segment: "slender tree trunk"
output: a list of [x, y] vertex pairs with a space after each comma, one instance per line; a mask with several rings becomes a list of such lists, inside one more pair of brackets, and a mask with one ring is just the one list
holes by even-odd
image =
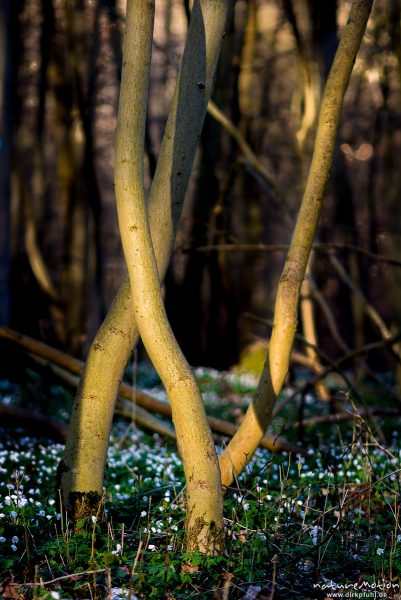
[[[135, 315], [141, 337], [146, 349], [164, 384], [170, 401], [178, 446], [183, 461], [187, 490], [187, 511], [186, 528], [188, 548], [208, 553], [220, 550], [223, 529], [221, 480], [213, 439], [207, 421], [201, 395], [195, 378], [172, 332], [165, 312], [146, 209], [144, 185], [144, 140], [153, 26], [153, 5], [145, 0], [134, 9], [133, 3], [128, 2], [119, 109], [116, 137], [115, 184], [118, 215], [123, 247], [128, 269]], [[205, 54], [204, 39], [199, 39], [199, 60], [203, 63]], [[204, 96], [205, 79], [204, 76], [196, 85], [198, 95]], [[196, 3], [193, 10], [201, 12], [201, 3]], [[185, 152], [185, 148], [177, 148], [177, 152]]]
[[[118, 217], [123, 247], [128, 269], [134, 310], [139, 332], [146, 349], [164, 384], [170, 401], [179, 450], [182, 458], [187, 483], [187, 513], [186, 528], [188, 548], [208, 553], [221, 549], [223, 526], [223, 507], [219, 466], [215, 452], [213, 439], [206, 417], [201, 394], [194, 375], [175, 338], [167, 318], [160, 289], [160, 282], [146, 209], [144, 182], [144, 143], [154, 16], [152, 3], [146, 0], [140, 4], [128, 3], [119, 109], [116, 137], [115, 183]], [[197, 58], [205, 70], [205, 40], [200, 37]], [[204, 74], [194, 86], [197, 94], [202, 94], [206, 85]], [[202, 21], [202, 2], [195, 3], [194, 10]], [[176, 147], [173, 151], [184, 153], [186, 148]]]
[[[315, 349], [318, 345], [315, 318], [315, 312], [312, 297], [312, 288], [310, 280], [311, 274], [313, 267], [313, 254], [309, 259], [306, 271], [306, 276], [303, 281], [301, 288], [301, 293], [300, 312], [304, 337], [312, 345], [306, 346], [305, 353], [315, 366], [318, 372], [323, 370], [318, 354]], [[315, 386], [316, 393], [319, 399], [325, 402], [330, 402], [330, 394], [323, 380], [319, 380]]]
[[284, 268], [280, 280], [275, 303], [274, 326], [267, 359], [253, 400], [237, 433], [231, 441], [220, 458], [223, 485], [230, 485], [234, 477], [241, 473], [253, 455], [271, 419], [273, 407], [282, 386], [288, 370], [292, 346], [297, 325], [298, 299], [321, 209], [325, 187], [331, 169], [344, 97], [355, 59], [363, 37], [374, 0], [353, 0], [348, 21], [344, 29], [332, 68], [326, 84], [319, 115], [319, 119], [312, 161], [301, 206]]
[[[167, 269], [184, 198], [211, 90], [214, 73], [223, 35], [228, 3], [224, 0], [214, 0], [200, 3], [201, 9], [193, 12], [182, 62], [150, 195], [148, 215], [153, 244], [161, 283]], [[77, 516], [83, 513], [91, 514], [91, 502], [97, 502], [101, 494], [106, 456], [114, 407], [120, 381], [131, 351], [138, 339], [138, 329], [133, 311], [129, 279], [123, 283], [107, 316], [92, 344], [74, 406], [64, 457], [60, 464], [59, 473], [64, 506]], [[205, 55], [199, 60], [199, 48], [203, 48]]]
[[[165, 312], [147, 215], [144, 185], [144, 142], [154, 14], [152, 4], [145, 0], [135, 11], [132, 3], [128, 3], [120, 100], [116, 136], [115, 184], [118, 215], [123, 247], [128, 267], [134, 311], [140, 335], [150, 357], [161, 377], [168, 394], [187, 483], [187, 527], [188, 549], [209, 553], [220, 549], [223, 528], [221, 483], [218, 463], [200, 392], [194, 376], [172, 332]], [[199, 62], [204, 63], [205, 51], [205, 39], [198, 39]], [[197, 94], [204, 97], [205, 77], [195, 84]], [[194, 11], [201, 13], [201, 3], [194, 5]], [[177, 152], [185, 152], [185, 148], [177, 148]]]

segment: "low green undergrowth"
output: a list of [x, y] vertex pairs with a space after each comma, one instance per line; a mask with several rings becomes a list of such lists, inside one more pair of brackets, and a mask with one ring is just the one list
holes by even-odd
[[[22, 431], [2, 431], [0, 449], [0, 589], [4, 598], [244, 598], [250, 598], [396, 597], [401, 570], [400, 481], [401, 448], [394, 419], [384, 428], [388, 443], [384, 445], [363, 420], [327, 427], [307, 426], [301, 439], [304, 452], [292, 455], [258, 451], [252, 464], [225, 496], [226, 541], [224, 555], [211, 557], [186, 552], [184, 542], [185, 493], [181, 462], [174, 446], [157, 436], [146, 436], [128, 422], [115, 422], [110, 445], [104, 495], [105, 518], [101, 508], [74, 529], [59, 506], [55, 483], [55, 472], [63, 447], [46, 440], [27, 437]], [[197, 374], [205, 395], [208, 411], [235, 421], [254, 386], [253, 379], [234, 375], [223, 376], [212, 371], [199, 370]], [[299, 407], [295, 402], [275, 425], [279, 429], [296, 418]], [[306, 416], [315, 414], [322, 409], [312, 396], [303, 399]], [[52, 393], [64, 412], [68, 391], [52, 386]], [[14, 402], [20, 391], [3, 383], [2, 394], [6, 402]], [[350, 586], [366, 586], [352, 589], [354, 595], [344, 596]], [[297, 437], [286, 425], [288, 437]], [[357, 596], [361, 589], [368, 596]]]

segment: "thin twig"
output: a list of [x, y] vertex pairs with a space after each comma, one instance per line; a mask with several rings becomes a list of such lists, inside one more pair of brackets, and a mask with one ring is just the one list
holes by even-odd
[[[345, 283], [355, 296], [362, 304], [366, 313], [372, 322], [377, 328], [382, 336], [387, 341], [393, 337], [391, 332], [378, 312], [372, 304], [368, 300], [362, 291], [346, 271], [342, 265], [335, 256], [329, 255], [330, 262], [343, 282]], [[393, 350], [393, 354], [400, 363], [401, 361], [401, 350], [399, 344], [389, 344], [389, 348]]]
[[143, 544], [143, 540], [140, 540], [135, 558], [133, 564], [131, 571], [129, 583], [129, 585], [128, 600], [131, 600], [133, 591], [132, 588], [133, 579], [135, 574], [136, 565], [137, 565], [142, 548]]
[[[55, 583], [59, 581], [76, 577], [80, 577], [86, 575], [101, 573], [105, 572], [108, 569], [104, 568], [103, 569], [91, 570], [90, 570], [83, 572], [79, 572], [63, 576], [47, 581], [41, 581], [41, 586], [46, 586]], [[25, 583], [21, 585], [32, 586], [38, 585], [35, 583]]]
[[[327, 415], [319, 415], [298, 421], [294, 422], [294, 426], [305, 426], [322, 424], [329, 423], [334, 423], [359, 419], [363, 419], [367, 417], [366, 413], [362, 411], [356, 413], [348, 411]], [[373, 409], [372, 414], [376, 416], [397, 416], [401, 414], [399, 409]]]
[[247, 165], [259, 175], [267, 185], [266, 191], [272, 195], [273, 199], [277, 201], [291, 214], [291, 208], [288, 200], [284, 193], [277, 185], [272, 178], [263, 164], [253, 151], [238, 128], [234, 124], [217, 106], [212, 100], [209, 100], [208, 107], [208, 112], [233, 138], [237, 143], [247, 162]]
[[[212, 250], [223, 250], [227, 252], [235, 252], [254, 251], [270, 253], [280, 253], [288, 251], [289, 245], [280, 244], [272, 245], [261, 243], [252, 244], [248, 243], [231, 243], [229, 244], [223, 244], [199, 246], [194, 248], [181, 248], [180, 250], [185, 253], [195, 251], [206, 252]], [[344, 243], [316, 243], [311, 247], [313, 251], [329, 254], [333, 251], [347, 251], [357, 253], [365, 256], [376, 262], [382, 262], [397, 267], [401, 267], [401, 261], [393, 257], [370, 252], [358, 246]]]

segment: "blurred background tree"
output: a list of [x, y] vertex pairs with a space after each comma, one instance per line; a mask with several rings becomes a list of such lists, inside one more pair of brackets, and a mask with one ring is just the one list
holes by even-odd
[[[83, 357], [126, 271], [119, 238], [113, 187], [114, 138], [120, 73], [125, 3], [117, 0], [1, 0], [0, 5], [1, 77], [0, 250], [1, 322], [78, 355]], [[210, 114], [205, 124], [172, 264], [165, 285], [166, 306], [173, 328], [189, 362], [225, 369], [238, 362], [242, 350], [262, 337], [271, 318], [276, 289], [310, 159], [320, 95], [351, 3], [346, 0], [319, 2], [311, 0], [233, 0], [213, 98], [226, 121]], [[400, 107], [401, 63], [400, 0], [377, 0], [346, 98], [334, 169], [327, 191], [306, 296], [311, 296], [318, 347], [333, 360], [352, 349], [383, 338], [374, 315], [379, 314], [389, 334], [398, 332], [401, 322], [401, 252], [400, 248], [401, 214], [398, 205], [401, 175], [396, 162], [401, 150]], [[148, 188], [154, 171], [192, 3], [181, 0], [158, 0], [146, 140]], [[360, 373], [394, 369], [398, 361], [397, 351], [373, 350], [357, 363]], [[243, 149], [246, 142], [257, 163]]]

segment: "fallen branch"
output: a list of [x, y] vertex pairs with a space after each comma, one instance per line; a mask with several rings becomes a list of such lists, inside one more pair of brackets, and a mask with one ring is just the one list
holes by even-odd
[[20, 427], [27, 431], [29, 434], [33, 434], [37, 437], [44, 436], [58, 443], [65, 443], [67, 437], [68, 427], [63, 423], [32, 410], [22, 408], [18, 406], [6, 405], [0, 402], [0, 417], [1, 425], [7, 427], [19, 428]]
[[[22, 334], [5, 327], [0, 327], [0, 337], [16, 344], [28, 352], [53, 364], [53, 369], [57, 366], [70, 373], [80, 375], [83, 369], [83, 362], [65, 353]], [[121, 383], [119, 390], [119, 398], [130, 402], [130, 406], [134, 403], [150, 412], [155, 413], [171, 418], [171, 410], [169, 404], [156, 399], [142, 391], [132, 388], [129, 384]], [[276, 452], [284, 451], [302, 454], [305, 450], [271, 434], [268, 434], [261, 440], [260, 447]], [[208, 416], [208, 421], [211, 428], [214, 433], [232, 437], [238, 429], [235, 425], [213, 417]], [[73, 380], [70, 379], [71, 385]]]
[[[176, 438], [175, 430], [170, 425], [159, 420], [142, 407], [135, 403], [124, 398], [118, 397], [116, 405], [116, 412], [122, 416], [129, 419], [137, 424], [141, 428], [175, 440]], [[43, 367], [47, 367], [66, 384], [76, 389], [79, 384], [79, 377], [58, 366], [47, 360], [30, 353], [30, 357]]]

